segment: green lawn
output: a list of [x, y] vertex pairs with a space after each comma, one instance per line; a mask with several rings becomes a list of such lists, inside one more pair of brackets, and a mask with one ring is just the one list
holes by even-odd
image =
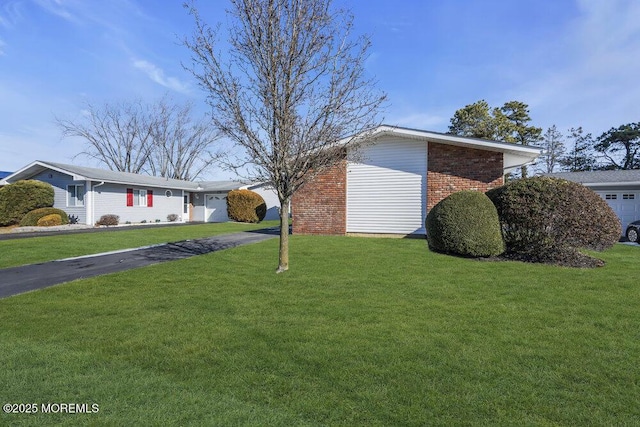
[[278, 226], [280, 221], [264, 221], [258, 224], [229, 223], [213, 223], [164, 227], [149, 226], [139, 229], [118, 229], [114, 231], [109, 231], [90, 233], [64, 234], [57, 236], [33, 237], [26, 239], [0, 240], [0, 269], [16, 266], [43, 262], [58, 259], [155, 244], [207, 237], [214, 235]]
[[510, 262], [483, 262], [428, 253], [425, 240], [291, 236], [291, 271], [276, 276], [277, 239], [216, 253], [62, 285], [0, 301], [0, 402], [5, 403], [98, 403], [98, 414], [0, 414], [0, 425], [346, 425], [640, 425], [640, 248], [618, 245], [600, 256], [608, 262], [604, 268], [585, 270]]

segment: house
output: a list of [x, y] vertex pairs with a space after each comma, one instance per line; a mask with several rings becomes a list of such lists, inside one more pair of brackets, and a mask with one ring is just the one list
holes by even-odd
[[196, 182], [172, 179], [43, 161], [35, 161], [1, 180], [0, 185], [7, 184], [26, 179], [33, 179], [49, 183], [54, 187], [54, 207], [64, 210], [69, 215], [77, 215], [81, 224], [94, 225], [102, 215], [109, 214], [119, 215], [121, 223], [158, 222], [166, 222], [169, 215], [175, 214], [180, 222], [222, 222], [230, 220], [227, 216], [226, 197], [228, 192], [235, 189], [250, 189], [261, 194], [267, 204], [267, 219], [278, 219], [278, 199], [274, 192], [265, 185], [244, 183], [237, 181], [208, 181]]
[[304, 234], [393, 234], [398, 235], [425, 234], [424, 224], [427, 213], [435, 204], [452, 193], [462, 190], [485, 191], [504, 184], [504, 174], [522, 165], [532, 163], [541, 153], [541, 148], [451, 135], [427, 131], [382, 125], [375, 130], [368, 141], [356, 152], [347, 152], [345, 160], [321, 174], [298, 191], [292, 202], [293, 232]]
[[571, 181], [580, 183], [594, 191], [604, 199], [618, 216], [621, 222], [624, 231], [629, 223], [640, 219], [640, 170], [608, 170], [604, 171], [564, 172], [544, 175], [564, 179]]

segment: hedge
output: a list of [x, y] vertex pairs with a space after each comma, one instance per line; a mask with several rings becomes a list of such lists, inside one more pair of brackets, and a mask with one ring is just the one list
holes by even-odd
[[22, 180], [0, 188], [0, 226], [4, 226], [18, 224], [25, 214], [37, 208], [50, 207], [54, 205], [54, 192], [53, 188], [50, 184], [35, 180]]

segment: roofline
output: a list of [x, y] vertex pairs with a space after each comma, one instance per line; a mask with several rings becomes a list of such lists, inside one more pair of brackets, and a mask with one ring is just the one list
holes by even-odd
[[[2, 182], [9, 183], [8, 179], [20, 174], [35, 166], [39, 166], [72, 176], [74, 181], [95, 181], [106, 182], [114, 184], [133, 185], [143, 186], [157, 188], [167, 188], [191, 191], [201, 191], [196, 188], [192, 188], [191, 186], [185, 186], [173, 185], [167, 181], [165, 186], [159, 183], [155, 184], [141, 183], [133, 183], [129, 181], [89, 177], [85, 175], [75, 173], [71, 171], [55, 166], [50, 163], [44, 161], [36, 160], [3, 179]], [[191, 181], [184, 181], [194, 185], [198, 185], [198, 183]]]
[[605, 187], [628, 186], [640, 186], [640, 181], [618, 181], [616, 182], [599, 182], [595, 183], [585, 182], [580, 182], [582, 185], [592, 187]]
[[431, 140], [435, 140], [439, 142], [477, 146], [496, 151], [510, 151], [514, 152], [540, 155], [543, 149], [536, 146], [528, 146], [511, 143], [492, 140], [454, 135], [450, 134], [389, 125], [383, 124], [372, 131], [374, 137], [391, 134], [392, 135], [399, 135], [421, 139]]

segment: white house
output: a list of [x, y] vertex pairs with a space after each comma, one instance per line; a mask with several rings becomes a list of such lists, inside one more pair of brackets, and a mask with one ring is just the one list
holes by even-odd
[[533, 162], [541, 153], [541, 148], [391, 126], [379, 126], [355, 156], [348, 152], [344, 161], [306, 185], [294, 196], [292, 205], [293, 233], [312, 234], [425, 234], [425, 219], [429, 210], [438, 202], [456, 191], [465, 190], [487, 191], [503, 184], [505, 173], [525, 164]]
[[54, 187], [54, 207], [64, 210], [67, 214], [77, 216], [80, 223], [94, 225], [102, 215], [109, 214], [119, 215], [121, 223], [158, 222], [166, 222], [169, 215], [175, 214], [180, 222], [222, 222], [230, 220], [227, 216], [226, 197], [229, 191], [237, 189], [250, 189], [257, 192], [264, 198], [267, 205], [267, 219], [278, 219], [278, 199], [274, 192], [264, 185], [258, 184], [249, 184], [237, 181], [210, 181], [194, 182], [57, 163], [42, 161], [36, 161], [0, 180], [0, 185], [10, 184], [19, 180], [33, 179], [49, 183]]

